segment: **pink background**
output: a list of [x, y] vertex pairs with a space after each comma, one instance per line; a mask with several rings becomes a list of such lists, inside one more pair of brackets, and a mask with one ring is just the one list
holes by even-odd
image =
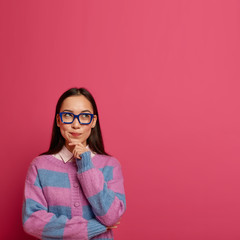
[[239, 240], [240, 206], [240, 161], [240, 93], [240, 1], [235, 0], [177, 1], [146, 0], [96, 1], [31, 1], [9, 1], [0, 1], [0, 33], [1, 125], [1, 172], [0, 176], [1, 190], [0, 204], [1, 208], [1, 226], [0, 239], [13, 240], [18, 239], [27, 240], [33, 239], [23, 232], [21, 222], [22, 195], [26, 171], [33, 158], [48, 148], [56, 103], [60, 95], [71, 87], [87, 87], [93, 94], [98, 104], [103, 134], [107, 151], [119, 159], [124, 171], [127, 200], [127, 211], [121, 221], [121, 225], [115, 232], [116, 240], [149, 239], [178, 240]]

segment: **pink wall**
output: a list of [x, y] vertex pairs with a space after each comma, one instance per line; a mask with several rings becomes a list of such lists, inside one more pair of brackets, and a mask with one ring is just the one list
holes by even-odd
[[137, 0], [115, 1], [30, 1], [1, 1], [0, 5], [1, 99], [1, 172], [0, 176], [1, 192], [0, 202], [1, 210], [1, 226], [0, 239], [13, 240], [28, 240], [32, 239], [23, 232], [21, 225], [21, 215], [22, 197], [25, 175], [29, 164], [34, 157], [46, 150], [49, 144], [50, 134], [56, 101], [62, 92], [73, 86], [88, 88], [96, 98], [99, 108], [103, 133], [107, 150], [119, 159], [123, 167], [127, 199], [127, 211], [115, 233], [118, 240], [147, 239], [180, 240], [240, 240], [239, 222], [240, 210], [239, 170], [240, 166], [240, 93], [240, 2], [236, 0], [176, 1], [141, 1]]

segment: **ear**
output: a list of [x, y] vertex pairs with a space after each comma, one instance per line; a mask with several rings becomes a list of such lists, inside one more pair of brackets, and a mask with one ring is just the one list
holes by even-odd
[[97, 120], [97, 115], [94, 115], [92, 122], [92, 128], [94, 128], [96, 124]]
[[60, 117], [58, 113], [56, 116], [56, 123], [59, 128], [60, 126]]

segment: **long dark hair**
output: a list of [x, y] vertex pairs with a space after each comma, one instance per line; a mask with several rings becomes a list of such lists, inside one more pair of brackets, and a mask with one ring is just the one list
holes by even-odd
[[71, 88], [62, 94], [57, 102], [55, 114], [53, 125], [51, 141], [50, 146], [47, 152], [42, 153], [41, 155], [52, 154], [58, 153], [61, 150], [65, 143], [65, 139], [62, 136], [59, 127], [57, 126], [56, 117], [58, 113], [59, 115], [60, 109], [62, 104], [65, 99], [71, 96], [82, 95], [86, 97], [90, 102], [92, 104], [93, 110], [93, 114], [97, 116], [97, 121], [95, 126], [91, 131], [91, 133], [88, 139], [87, 138], [87, 143], [90, 149], [94, 152], [99, 154], [110, 155], [105, 152], [104, 145], [101, 132], [100, 125], [99, 117], [96, 103], [93, 97], [89, 91], [87, 89], [83, 88]]

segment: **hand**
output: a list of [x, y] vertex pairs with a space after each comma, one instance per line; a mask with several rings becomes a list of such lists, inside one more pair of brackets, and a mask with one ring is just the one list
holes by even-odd
[[120, 223], [121, 222], [117, 222], [115, 225], [107, 227], [107, 230], [114, 229], [116, 229]]
[[73, 146], [73, 148], [72, 152], [75, 158], [81, 159], [80, 155], [85, 152], [89, 151], [83, 144], [76, 139], [71, 139], [69, 136], [68, 140], [68, 144], [69, 146]]

